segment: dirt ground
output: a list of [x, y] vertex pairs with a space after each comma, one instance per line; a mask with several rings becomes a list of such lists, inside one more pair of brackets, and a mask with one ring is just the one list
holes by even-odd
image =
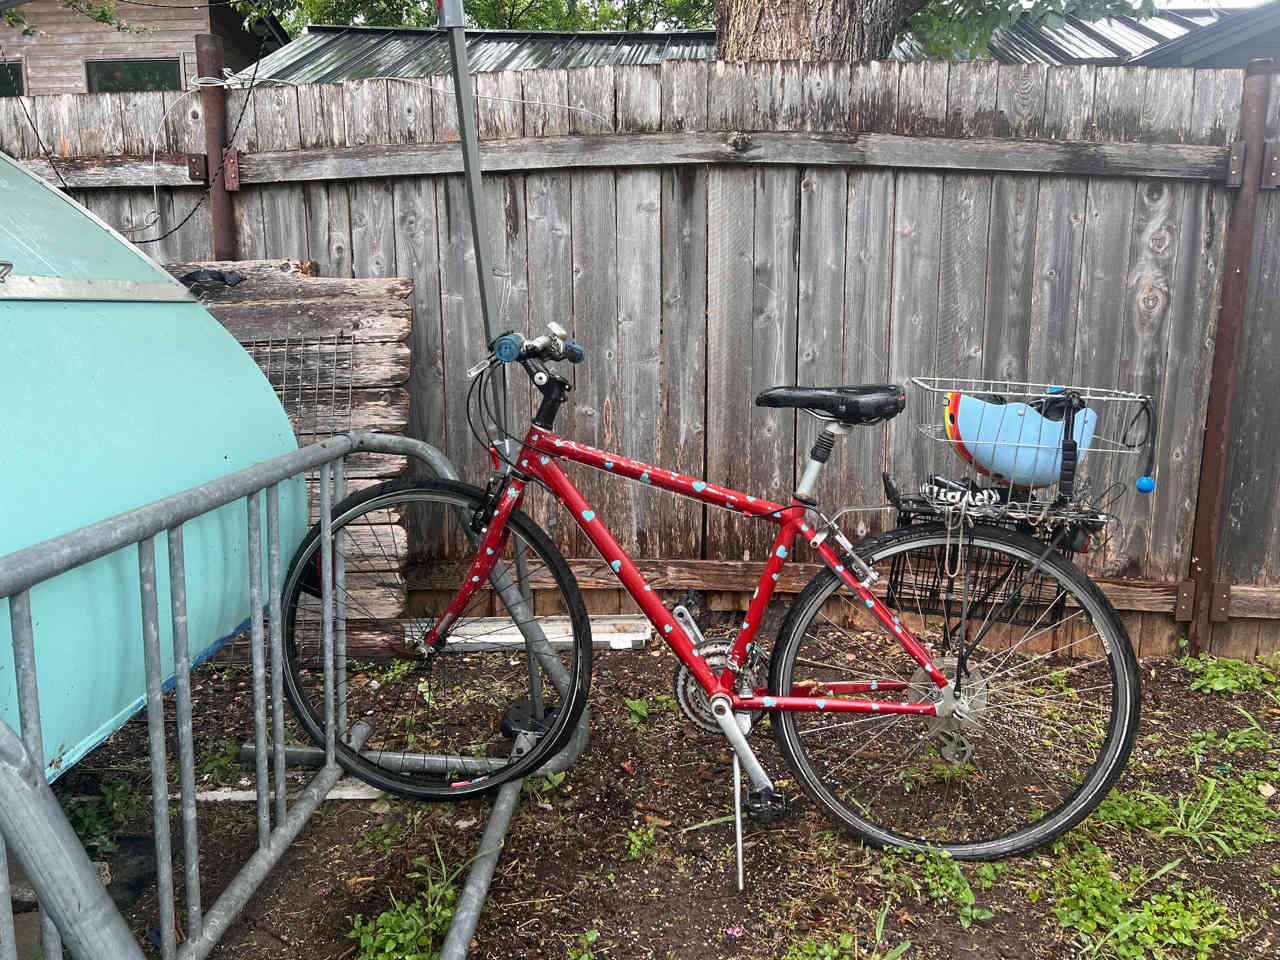
[[[640, 652], [598, 651], [591, 697], [591, 742], [585, 754], [562, 780], [527, 782], [472, 947], [475, 958], [822, 958], [848, 960], [893, 956], [924, 958], [1015, 960], [1084, 956], [1196, 958], [1280, 957], [1280, 859], [1273, 782], [1280, 781], [1280, 701], [1263, 691], [1213, 693], [1192, 691], [1190, 674], [1174, 660], [1143, 663], [1144, 709], [1139, 743], [1104, 817], [1096, 815], [1053, 847], [984, 868], [883, 853], [836, 831], [792, 784], [792, 812], [772, 827], [746, 824], [746, 889], [735, 890], [729, 753], [723, 741], [688, 724], [669, 700], [674, 659], [664, 648]], [[410, 903], [447, 870], [460, 886], [485, 824], [488, 801], [430, 805], [394, 800], [327, 801], [225, 936], [214, 958], [349, 958], [359, 956], [351, 917], [369, 920], [398, 903]], [[148, 844], [149, 816], [145, 723], [137, 719], [61, 779], [56, 787], [82, 836], [89, 835], [113, 869], [113, 890], [138, 934], [157, 943], [154, 881]], [[199, 786], [249, 786], [250, 769], [238, 763], [235, 745], [252, 734], [247, 671], [242, 666], [215, 664], [201, 668], [195, 693]], [[204, 909], [254, 849], [253, 803], [201, 803], [199, 812]], [[766, 729], [753, 738], [767, 768], [785, 782], [787, 773]], [[648, 717], [637, 717], [627, 700], [645, 699]]]

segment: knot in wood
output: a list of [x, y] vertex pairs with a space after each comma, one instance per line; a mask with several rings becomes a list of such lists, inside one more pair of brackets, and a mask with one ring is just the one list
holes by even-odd
[[752, 141], [746, 134], [739, 132], [733, 132], [727, 140], [729, 148], [739, 153], [744, 153], [752, 148]]

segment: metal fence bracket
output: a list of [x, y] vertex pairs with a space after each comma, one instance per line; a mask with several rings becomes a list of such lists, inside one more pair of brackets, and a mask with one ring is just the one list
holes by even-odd
[[187, 153], [185, 156], [188, 176], [190, 180], [198, 182], [207, 182], [208, 178], [208, 168], [206, 155], [201, 153]]
[[240, 191], [240, 175], [238, 161], [238, 149], [231, 147], [224, 151], [223, 169], [222, 173], [226, 191], [231, 192]]
[[1217, 581], [1212, 584], [1211, 606], [1209, 611], [1211, 622], [1225, 622], [1229, 620], [1230, 592], [1231, 583]]
[[1244, 168], [1247, 151], [1247, 142], [1242, 140], [1233, 142], [1230, 147], [1228, 158], [1226, 185], [1230, 187], [1242, 187]]
[[1280, 189], [1280, 141], [1272, 141], [1264, 144], [1263, 168], [1259, 187], [1264, 190], [1271, 189]]
[[1175, 622], [1189, 622], [1194, 618], [1195, 580], [1185, 580], [1178, 583], [1177, 599], [1174, 614]]

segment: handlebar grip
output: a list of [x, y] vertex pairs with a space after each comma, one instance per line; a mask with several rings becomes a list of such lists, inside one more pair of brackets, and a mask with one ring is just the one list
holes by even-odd
[[571, 363], [576, 364], [582, 362], [585, 358], [585, 350], [581, 345], [573, 342], [566, 342], [562, 350], [564, 359]]
[[496, 358], [504, 363], [510, 363], [518, 360], [526, 339], [521, 334], [514, 332], [508, 332], [497, 337], [493, 342], [492, 350]]

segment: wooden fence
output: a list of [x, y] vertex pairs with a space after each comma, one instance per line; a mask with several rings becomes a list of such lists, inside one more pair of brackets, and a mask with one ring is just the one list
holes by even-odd
[[[588, 347], [562, 433], [750, 491], [786, 497], [816, 429], [807, 417], [752, 407], [753, 395], [771, 384], [882, 381], [929, 374], [1077, 382], [1152, 393], [1161, 407], [1156, 494], [1124, 498], [1110, 546], [1092, 559], [1145, 655], [1173, 652], [1180, 629], [1172, 617], [1188, 566], [1232, 191], [1223, 182], [1240, 115], [1242, 72], [944, 63], [829, 65], [668, 62], [661, 66], [482, 74], [475, 78], [502, 326], [535, 331], [556, 319]], [[263, 88], [227, 96], [243, 185], [233, 198], [240, 257], [317, 259], [324, 275], [411, 277], [415, 316], [411, 432], [443, 447], [465, 474], [479, 479], [486, 466], [463, 417], [467, 367], [484, 352], [451, 83], [442, 78]], [[1209, 648], [1242, 656], [1280, 648], [1280, 447], [1269, 432], [1280, 348], [1270, 333], [1280, 297], [1280, 191], [1260, 201], [1230, 454], [1229, 497], [1218, 568], [1231, 580], [1230, 621], [1214, 624]], [[184, 152], [204, 152], [199, 98], [175, 94], [40, 97], [26, 101], [64, 179], [93, 211], [140, 240], [176, 226], [201, 194], [189, 184]], [[681, 500], [583, 475], [582, 488], [665, 587], [706, 586], [732, 606], [768, 533]], [[889, 426], [860, 430], [834, 457], [819, 498], [830, 504], [881, 504], [881, 469], [907, 483], [942, 465], [913, 428], [936, 413], [919, 401]], [[210, 221], [205, 208], [151, 250], [160, 260], [208, 258]], [[0, 147], [52, 175], [17, 105], [0, 100]], [[546, 506], [540, 515], [575, 557], [588, 557], [587, 542]], [[1280, 138], [1280, 84], [1273, 78], [1267, 139]], [[870, 512], [854, 523], [865, 534], [891, 520]], [[577, 566], [589, 586], [609, 586], [586, 561]], [[616, 610], [617, 591], [596, 596], [597, 607]]]

